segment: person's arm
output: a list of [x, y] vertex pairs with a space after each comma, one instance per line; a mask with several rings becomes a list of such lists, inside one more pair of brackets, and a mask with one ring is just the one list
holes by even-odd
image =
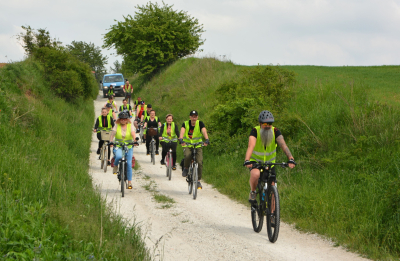
[[[146, 128], [147, 126], [147, 119], [146, 117], [143, 128]], [[143, 116], [142, 115], [142, 117], [143, 117]]]
[[[186, 129], [183, 127], [181, 127], [180, 136], [179, 134], [179, 139], [183, 139]], [[186, 145], [184, 141], [181, 145], [184, 146]]]
[[[253, 136], [250, 136], [249, 139], [248, 146], [245, 157], [245, 161], [249, 161], [250, 159], [256, 144], [257, 138]], [[252, 166], [250, 165], [246, 165], [250, 168]]]
[[161, 125], [160, 118], [158, 116], [158, 124], [159, 128], [160, 128], [162, 124]]
[[92, 131], [97, 132], [97, 129], [99, 125], [99, 119], [97, 118], [95, 123], [94, 130]]
[[159, 133], [159, 140], [162, 140], [163, 139], [162, 135], [164, 131], [164, 126], [163, 124], [160, 128]]
[[174, 130], [177, 137], [181, 136], [180, 135], [177, 124], [175, 124], [175, 130]]
[[[284, 140], [283, 135], [281, 135], [276, 138], [276, 141], [286, 155], [288, 159], [289, 160], [293, 160], [294, 162], [294, 159], [289, 149]], [[295, 165], [290, 163], [289, 162], [289, 167], [292, 168], [294, 168]]]
[[114, 109], [112, 113], [113, 115], [113, 119], [116, 120], [116, 115]]
[[[206, 140], [210, 140], [209, 139], [206, 128], [204, 126], [201, 130], [202, 133]], [[204, 142], [204, 146], [207, 146], [209, 144], [205, 143]]]

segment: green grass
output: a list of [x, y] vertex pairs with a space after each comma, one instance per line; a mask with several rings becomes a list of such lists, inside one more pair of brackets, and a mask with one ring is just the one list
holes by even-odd
[[128, 222], [113, 213], [101, 197], [99, 192], [94, 190], [91, 178], [88, 173], [91, 133], [94, 115], [93, 101], [80, 99], [73, 103], [68, 103], [50, 93], [48, 84], [43, 80], [43, 71], [39, 63], [29, 60], [11, 64], [0, 70], [0, 152], [1, 156], [0, 167], [0, 255], [3, 259], [36, 260], [85, 260], [90, 259], [101, 260], [150, 260], [150, 254], [143, 241], [140, 229], [137, 225], [128, 226]]
[[[295, 224], [296, 228], [309, 232], [323, 234], [333, 239], [335, 243], [377, 260], [396, 260], [400, 254], [400, 170], [398, 162], [400, 153], [400, 114], [397, 85], [400, 79], [400, 66], [356, 67], [281, 66], [297, 73], [297, 81], [291, 88], [293, 94], [287, 105], [288, 118], [284, 119], [277, 118], [274, 125], [281, 130], [298, 164], [294, 170], [278, 169], [278, 186], [281, 197], [281, 216], [284, 221]], [[228, 62], [221, 62], [211, 58], [203, 59], [188, 58], [177, 62], [137, 89], [139, 94], [147, 103], [151, 103], [162, 120], [167, 113], [175, 114], [174, 121], [179, 125], [188, 118], [189, 111], [194, 109], [199, 111], [199, 119], [205, 121], [206, 127], [210, 125], [210, 115], [217, 103], [214, 93], [221, 83], [236, 76], [241, 67]], [[239, 133], [227, 140], [222, 153], [214, 153], [222, 148], [204, 147], [204, 166], [203, 179], [231, 198], [246, 204], [249, 190], [249, 174], [242, 166], [247, 146], [248, 133]], [[279, 149], [277, 161], [285, 161], [286, 157]], [[178, 159], [182, 159], [182, 150], [178, 149]], [[211, 143], [217, 138], [210, 132]], [[265, 109], [275, 111], [266, 104]], [[133, 79], [135, 86], [141, 85]], [[255, 125], [258, 114], [254, 115]]]

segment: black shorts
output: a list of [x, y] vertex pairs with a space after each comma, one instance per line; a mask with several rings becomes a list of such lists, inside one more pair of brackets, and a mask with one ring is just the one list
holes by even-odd
[[[276, 166], [272, 167], [270, 172], [273, 177], [274, 175], [274, 180], [272, 181], [276, 182], [276, 171], [275, 167]], [[252, 169], [254, 168], [250, 168], [250, 172]]]

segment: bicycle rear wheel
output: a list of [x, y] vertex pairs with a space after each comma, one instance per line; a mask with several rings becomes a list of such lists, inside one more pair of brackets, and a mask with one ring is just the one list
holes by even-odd
[[104, 150], [102, 151], [104, 151], [103, 155], [104, 163], [104, 172], [108, 171], [107, 170], [108, 162], [108, 146], [105, 146]]
[[[274, 243], [277, 241], [279, 232], [280, 224], [280, 205], [278, 191], [276, 187], [274, 186], [269, 186], [267, 193], [267, 201], [268, 207], [266, 213], [267, 227], [268, 237], [270, 242]], [[272, 214], [271, 211], [274, 204], [275, 205], [275, 209]]]
[[194, 200], [197, 198], [197, 194], [198, 188], [197, 190], [198, 180], [198, 167], [196, 163], [193, 169], [193, 198]]
[[187, 177], [188, 187], [188, 193], [191, 194], [193, 189], [193, 178], [192, 180], [193, 169], [194, 168], [190, 167], [189, 172]]
[[124, 187], [125, 179], [125, 167], [124, 162], [120, 162], [121, 165], [120, 170], [120, 179], [121, 189], [122, 197], [124, 197], [124, 193], [125, 185]]
[[168, 163], [168, 169], [167, 167], [168, 171], [168, 179], [171, 180], [172, 172], [172, 156], [170, 152], [168, 152], [169, 156], [167, 161]]
[[258, 233], [262, 230], [265, 210], [265, 201], [264, 201], [262, 193], [263, 193], [263, 189], [261, 188], [260, 190], [258, 187], [257, 195], [259, 195], [259, 199], [257, 203], [252, 204], [251, 209], [251, 216], [252, 220], [253, 230]]
[[103, 169], [104, 163], [105, 157], [104, 159], [103, 152], [103, 146], [100, 150], [100, 154], [101, 164], [101, 169]]

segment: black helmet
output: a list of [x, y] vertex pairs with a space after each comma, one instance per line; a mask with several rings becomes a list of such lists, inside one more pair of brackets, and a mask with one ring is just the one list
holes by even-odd
[[259, 114], [258, 121], [261, 123], [271, 122], [270, 123], [274, 122], [274, 118], [272, 113], [270, 111], [266, 110], [263, 111]]
[[106, 106], [106, 108], [112, 108], [112, 104], [111, 103], [107, 103]]
[[129, 118], [129, 113], [125, 110], [121, 112], [120, 112], [118, 116], [120, 119], [125, 119]]

